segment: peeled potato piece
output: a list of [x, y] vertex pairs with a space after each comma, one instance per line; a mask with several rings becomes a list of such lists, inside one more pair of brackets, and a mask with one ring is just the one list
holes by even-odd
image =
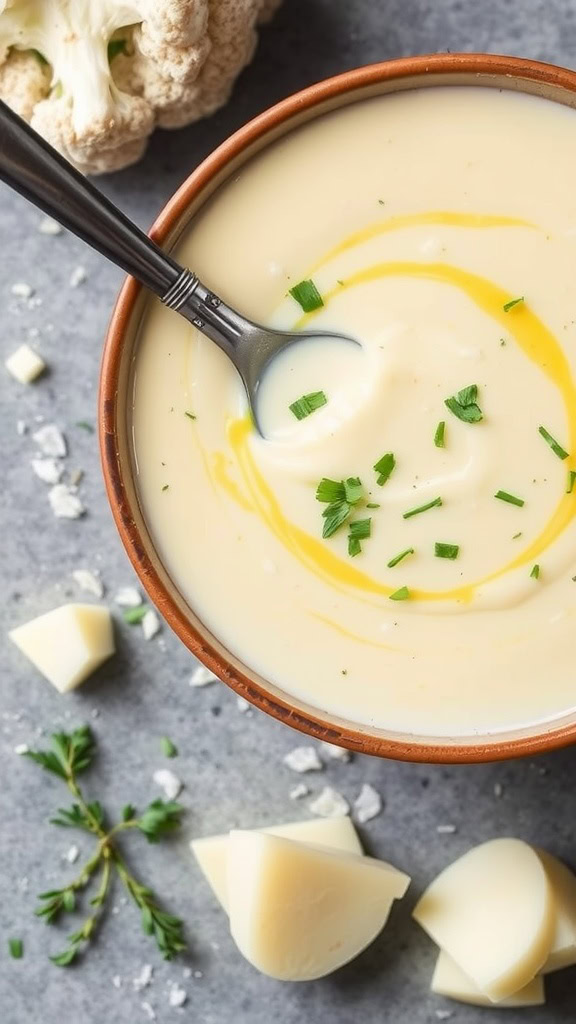
[[550, 953], [542, 969], [542, 973], [548, 973], [576, 964], [576, 878], [572, 871], [560, 861], [545, 851], [538, 849], [536, 851], [544, 866], [555, 897], [556, 911], [555, 928]]
[[48, 680], [62, 693], [66, 692], [78, 686], [108, 658], [113, 654], [115, 650], [111, 617], [108, 608], [92, 604], [70, 603], [61, 606], [21, 625], [9, 633], [10, 638]]
[[481, 1006], [492, 1006], [497, 1005], [497, 1009], [541, 1005], [545, 1003], [545, 996], [543, 977], [538, 975], [521, 990], [496, 1004], [487, 996], [478, 989], [474, 982], [465, 975], [451, 957], [444, 952], [440, 951], [431, 984], [432, 992], [465, 1003]]
[[514, 994], [529, 983], [547, 960], [554, 936], [555, 912], [553, 893], [541, 860], [529, 845], [519, 840], [503, 838], [488, 842], [473, 849], [443, 871], [428, 888], [415, 908], [414, 917], [433, 939], [492, 1002], [498, 1002]]
[[230, 833], [228, 864], [228, 892], [231, 934], [242, 954], [260, 971], [279, 980], [302, 981], [320, 978], [334, 971], [358, 955], [384, 927], [394, 900], [404, 895], [409, 883], [408, 876], [374, 859], [313, 846], [260, 832], [234, 831]]
[[[349, 817], [342, 816], [335, 818], [322, 818], [268, 827], [258, 830], [270, 834], [284, 837], [306, 843], [318, 844], [353, 854], [362, 854], [363, 850], [353, 824]], [[224, 909], [228, 910], [227, 879], [227, 866], [229, 842], [229, 834], [224, 834], [193, 840], [190, 845], [191, 849], [212, 890]]]

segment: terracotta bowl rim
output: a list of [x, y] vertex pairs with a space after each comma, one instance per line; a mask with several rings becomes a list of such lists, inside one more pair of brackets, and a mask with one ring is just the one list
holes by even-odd
[[[423, 737], [377, 736], [365, 727], [332, 723], [330, 714], [303, 712], [290, 703], [290, 696], [276, 697], [258, 682], [233, 666], [187, 618], [158, 574], [134, 519], [124, 479], [124, 467], [117, 446], [117, 414], [118, 384], [122, 349], [142, 287], [130, 276], [123, 285], [116, 302], [106, 336], [101, 369], [98, 409], [101, 460], [107, 494], [120, 537], [145, 590], [175, 633], [195, 656], [237, 693], [268, 714], [310, 736], [378, 757], [425, 763], [472, 763], [502, 760], [548, 752], [576, 742], [576, 720], [547, 730], [545, 723], [513, 738], [495, 733], [472, 742], [432, 742]], [[373, 85], [417, 76], [463, 74], [484, 78], [491, 76], [564, 89], [576, 96], [576, 71], [524, 58], [476, 53], [447, 53], [406, 57], [357, 68], [319, 82], [282, 100], [241, 127], [202, 161], [167, 202], [148, 233], [162, 246], [193, 201], [231, 160], [268, 133], [300, 113], [338, 97]]]

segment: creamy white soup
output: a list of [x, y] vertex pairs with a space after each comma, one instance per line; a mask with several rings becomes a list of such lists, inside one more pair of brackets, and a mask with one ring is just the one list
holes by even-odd
[[176, 314], [153, 302], [145, 318], [136, 363], [133, 423], [140, 495], [146, 520], [165, 565], [192, 608], [232, 653], [288, 694], [361, 724], [435, 736], [483, 734], [553, 719], [576, 706], [575, 628], [576, 594], [576, 226], [576, 113], [558, 104], [497, 89], [452, 87], [418, 90], [356, 103], [295, 130], [236, 173], [199, 214], [175, 253], [209, 285], [251, 317], [278, 326], [341, 331], [358, 339], [360, 346], [327, 340], [294, 346], [273, 365], [262, 385], [258, 415], [267, 438], [254, 431], [237, 374], [224, 355]]

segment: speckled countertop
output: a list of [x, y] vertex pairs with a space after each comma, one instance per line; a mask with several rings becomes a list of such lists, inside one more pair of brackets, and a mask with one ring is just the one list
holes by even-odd
[[[307, 798], [295, 803], [288, 794], [299, 777], [282, 764], [282, 757], [300, 741], [296, 733], [252, 710], [240, 710], [235, 696], [219, 683], [197, 690], [188, 685], [194, 661], [167, 628], [149, 642], [117, 616], [118, 655], [75, 694], [63, 699], [29, 667], [11, 644], [3, 643], [0, 676], [0, 1013], [1, 1024], [138, 1024], [154, 1017], [161, 1024], [181, 1019], [198, 1024], [352, 1024], [421, 1024], [450, 1017], [456, 1024], [480, 1022], [486, 1012], [434, 999], [428, 991], [435, 951], [408, 915], [416, 894], [440, 867], [474, 843], [507, 833], [539, 842], [576, 865], [576, 752], [569, 750], [536, 762], [465, 767], [413, 766], [356, 757], [348, 764], [332, 761], [305, 779], [314, 795], [330, 783], [353, 802], [363, 783], [371, 783], [383, 797], [384, 811], [360, 830], [368, 851], [392, 859], [414, 876], [413, 894], [394, 910], [391, 924], [363, 956], [334, 976], [308, 985], [280, 984], [260, 976], [236, 954], [225, 920], [190, 859], [186, 839], [240, 824], [248, 826], [310, 816]], [[3, 360], [22, 340], [31, 340], [51, 369], [34, 387], [19, 387], [3, 373], [0, 380], [2, 631], [81, 593], [70, 574], [79, 567], [99, 572], [110, 600], [117, 588], [136, 582], [114, 528], [101, 481], [95, 435], [76, 424], [95, 424], [97, 379], [102, 339], [121, 275], [67, 234], [49, 237], [39, 232], [39, 215], [23, 201], [0, 188], [0, 354]], [[177, 133], [159, 133], [139, 166], [99, 181], [107, 194], [146, 227], [180, 181], [222, 139], [266, 105], [328, 74], [387, 57], [446, 49], [506, 52], [569, 64], [576, 62], [576, 4], [570, 0], [289, 0], [266, 31], [252, 67], [242, 76], [230, 105], [210, 120]], [[142, 805], [158, 793], [151, 775], [165, 765], [158, 736], [171, 736], [181, 753], [170, 765], [185, 784], [181, 799], [188, 809], [183, 837], [164, 850], [132, 837], [126, 847], [131, 858], [186, 921], [192, 951], [184, 961], [165, 964], [140, 930], [134, 910], [117, 894], [99, 940], [80, 967], [63, 971], [51, 965], [46, 956], [62, 946], [63, 936], [34, 919], [35, 893], [59, 883], [75, 871], [63, 857], [74, 840], [84, 855], [88, 842], [48, 826], [47, 816], [65, 797], [58, 784], [13, 751], [20, 743], [40, 744], [39, 731], [90, 721], [101, 745], [101, 756], [89, 780], [90, 791], [114, 811], [130, 800]], [[84, 470], [79, 490], [88, 513], [78, 521], [55, 520], [48, 505], [47, 486], [34, 476], [29, 463], [36, 449], [30, 435], [42, 422], [59, 424], [68, 441], [67, 471]], [[493, 1021], [559, 1023], [574, 1020], [576, 974], [571, 970], [550, 978], [548, 1007], [531, 1011], [490, 1011]], [[9, 935], [25, 939], [25, 958], [15, 962], [5, 954]], [[169, 1006], [169, 989], [176, 981], [188, 994], [182, 1010]], [[11, 295], [11, 286], [20, 280], [34, 287], [32, 302]], [[69, 279], [79, 265], [86, 269], [86, 280], [72, 288]], [[146, 964], [154, 966], [150, 985], [138, 986]], [[455, 825], [454, 832], [438, 832], [441, 825]]]

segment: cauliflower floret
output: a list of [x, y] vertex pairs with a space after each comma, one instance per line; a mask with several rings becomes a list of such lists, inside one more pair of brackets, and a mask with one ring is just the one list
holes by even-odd
[[238, 73], [251, 58], [256, 44], [256, 23], [270, 14], [279, 0], [97, 0], [0, 0], [0, 96], [27, 119], [42, 135], [87, 174], [119, 169], [139, 159], [155, 126], [179, 127], [212, 112], [227, 100]]

